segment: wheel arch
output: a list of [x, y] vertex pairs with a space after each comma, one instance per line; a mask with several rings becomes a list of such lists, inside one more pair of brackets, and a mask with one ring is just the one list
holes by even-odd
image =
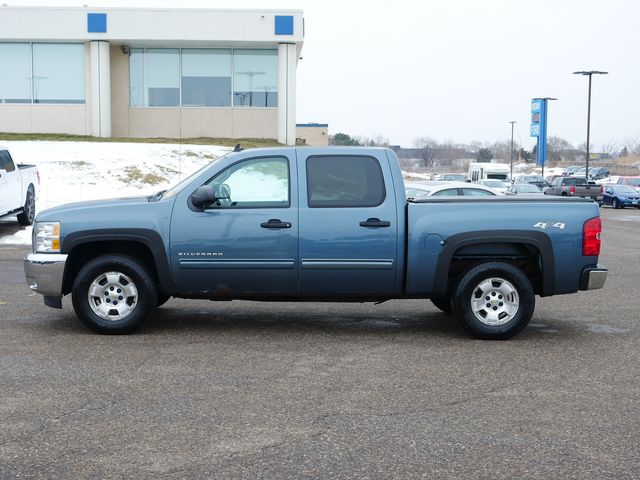
[[547, 235], [541, 232], [502, 230], [503, 231], [469, 232], [451, 236], [446, 240], [444, 250], [440, 253], [436, 268], [434, 290], [436, 295], [447, 295], [452, 282], [457, 278], [456, 273], [463, 273], [454, 267], [483, 263], [490, 261], [502, 261], [516, 265], [520, 263], [534, 269], [539, 277], [533, 282], [535, 291], [542, 296], [552, 295], [555, 289], [555, 262], [551, 240]]
[[125, 254], [133, 256], [144, 263], [149, 269], [152, 276], [157, 283], [159, 292], [163, 294], [171, 294], [173, 290], [173, 283], [169, 263], [163, 248], [163, 243], [159, 234], [154, 231], [120, 232], [81, 233], [71, 234], [63, 239], [62, 252], [69, 254], [65, 268], [62, 289], [62, 293], [66, 295], [71, 292], [74, 279], [82, 266], [91, 259], [104, 254]]

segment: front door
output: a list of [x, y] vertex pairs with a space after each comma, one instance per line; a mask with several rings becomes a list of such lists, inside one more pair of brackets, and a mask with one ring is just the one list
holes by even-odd
[[387, 158], [382, 149], [371, 155], [344, 155], [308, 152], [303, 149], [298, 149], [298, 165], [302, 180], [300, 184], [300, 279], [302, 294], [306, 296], [330, 296], [359, 297], [392, 295], [396, 290], [398, 225], [396, 199]]
[[[184, 201], [177, 201], [172, 218], [171, 237], [171, 256], [174, 275], [180, 293], [191, 296], [228, 297], [290, 296], [298, 294], [297, 262], [298, 254], [298, 217], [296, 174], [296, 166], [287, 153], [277, 155], [245, 158], [230, 165], [204, 183], [212, 186], [220, 199], [201, 212], [195, 211]], [[292, 149], [287, 152], [294, 158]]]

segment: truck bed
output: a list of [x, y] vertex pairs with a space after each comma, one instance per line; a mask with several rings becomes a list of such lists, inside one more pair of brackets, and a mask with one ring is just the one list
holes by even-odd
[[[462, 252], [473, 256], [473, 251], [464, 251], [465, 245], [484, 245], [491, 251], [492, 243], [504, 243], [506, 239], [514, 245], [525, 245], [535, 251], [539, 251], [544, 266], [543, 270], [548, 275], [537, 293], [547, 295], [575, 292], [579, 290], [580, 274], [583, 268], [597, 263], [595, 259], [582, 256], [582, 231], [585, 220], [599, 216], [598, 204], [589, 199], [556, 197], [457, 197], [439, 198], [429, 197], [407, 201], [407, 268], [406, 291], [408, 295], [418, 295], [424, 292], [445, 292], [447, 279], [444, 268], [457, 256]], [[517, 247], [512, 251], [502, 252], [507, 260], [517, 256]], [[482, 259], [481, 253], [476, 259]]]

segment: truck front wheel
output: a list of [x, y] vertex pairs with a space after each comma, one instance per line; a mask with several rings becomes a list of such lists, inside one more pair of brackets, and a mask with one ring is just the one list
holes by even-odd
[[453, 297], [452, 304], [453, 313], [459, 324], [475, 337], [483, 339], [500, 340], [511, 338], [525, 328], [533, 314], [535, 306], [535, 293], [529, 280], [523, 272], [510, 264], [499, 262], [491, 262], [478, 265], [472, 268], [465, 273], [457, 284]]
[[73, 283], [72, 296], [74, 310], [83, 324], [98, 333], [111, 334], [124, 334], [129, 333], [141, 326], [152, 313], [156, 307], [158, 300], [156, 287], [146, 266], [138, 260], [130, 256], [121, 254], [110, 254], [97, 257], [90, 261], [80, 269]]

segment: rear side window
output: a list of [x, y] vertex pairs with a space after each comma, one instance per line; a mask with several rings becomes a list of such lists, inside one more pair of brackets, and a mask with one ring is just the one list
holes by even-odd
[[3, 169], [8, 172], [11, 172], [15, 170], [15, 166], [8, 151], [6, 150], [0, 150], [0, 169]]
[[457, 188], [453, 188], [451, 189], [447, 189], [438, 191], [433, 194], [433, 196], [458, 196], [459, 192]]
[[491, 192], [485, 190], [470, 188], [463, 188], [462, 191], [464, 196], [493, 196], [495, 195]]
[[375, 158], [366, 156], [348, 156], [313, 156], [308, 158], [306, 162], [307, 176], [308, 206], [312, 208], [327, 207], [333, 208], [344, 207], [373, 207], [381, 205], [384, 201], [386, 195], [382, 171], [378, 162]]

